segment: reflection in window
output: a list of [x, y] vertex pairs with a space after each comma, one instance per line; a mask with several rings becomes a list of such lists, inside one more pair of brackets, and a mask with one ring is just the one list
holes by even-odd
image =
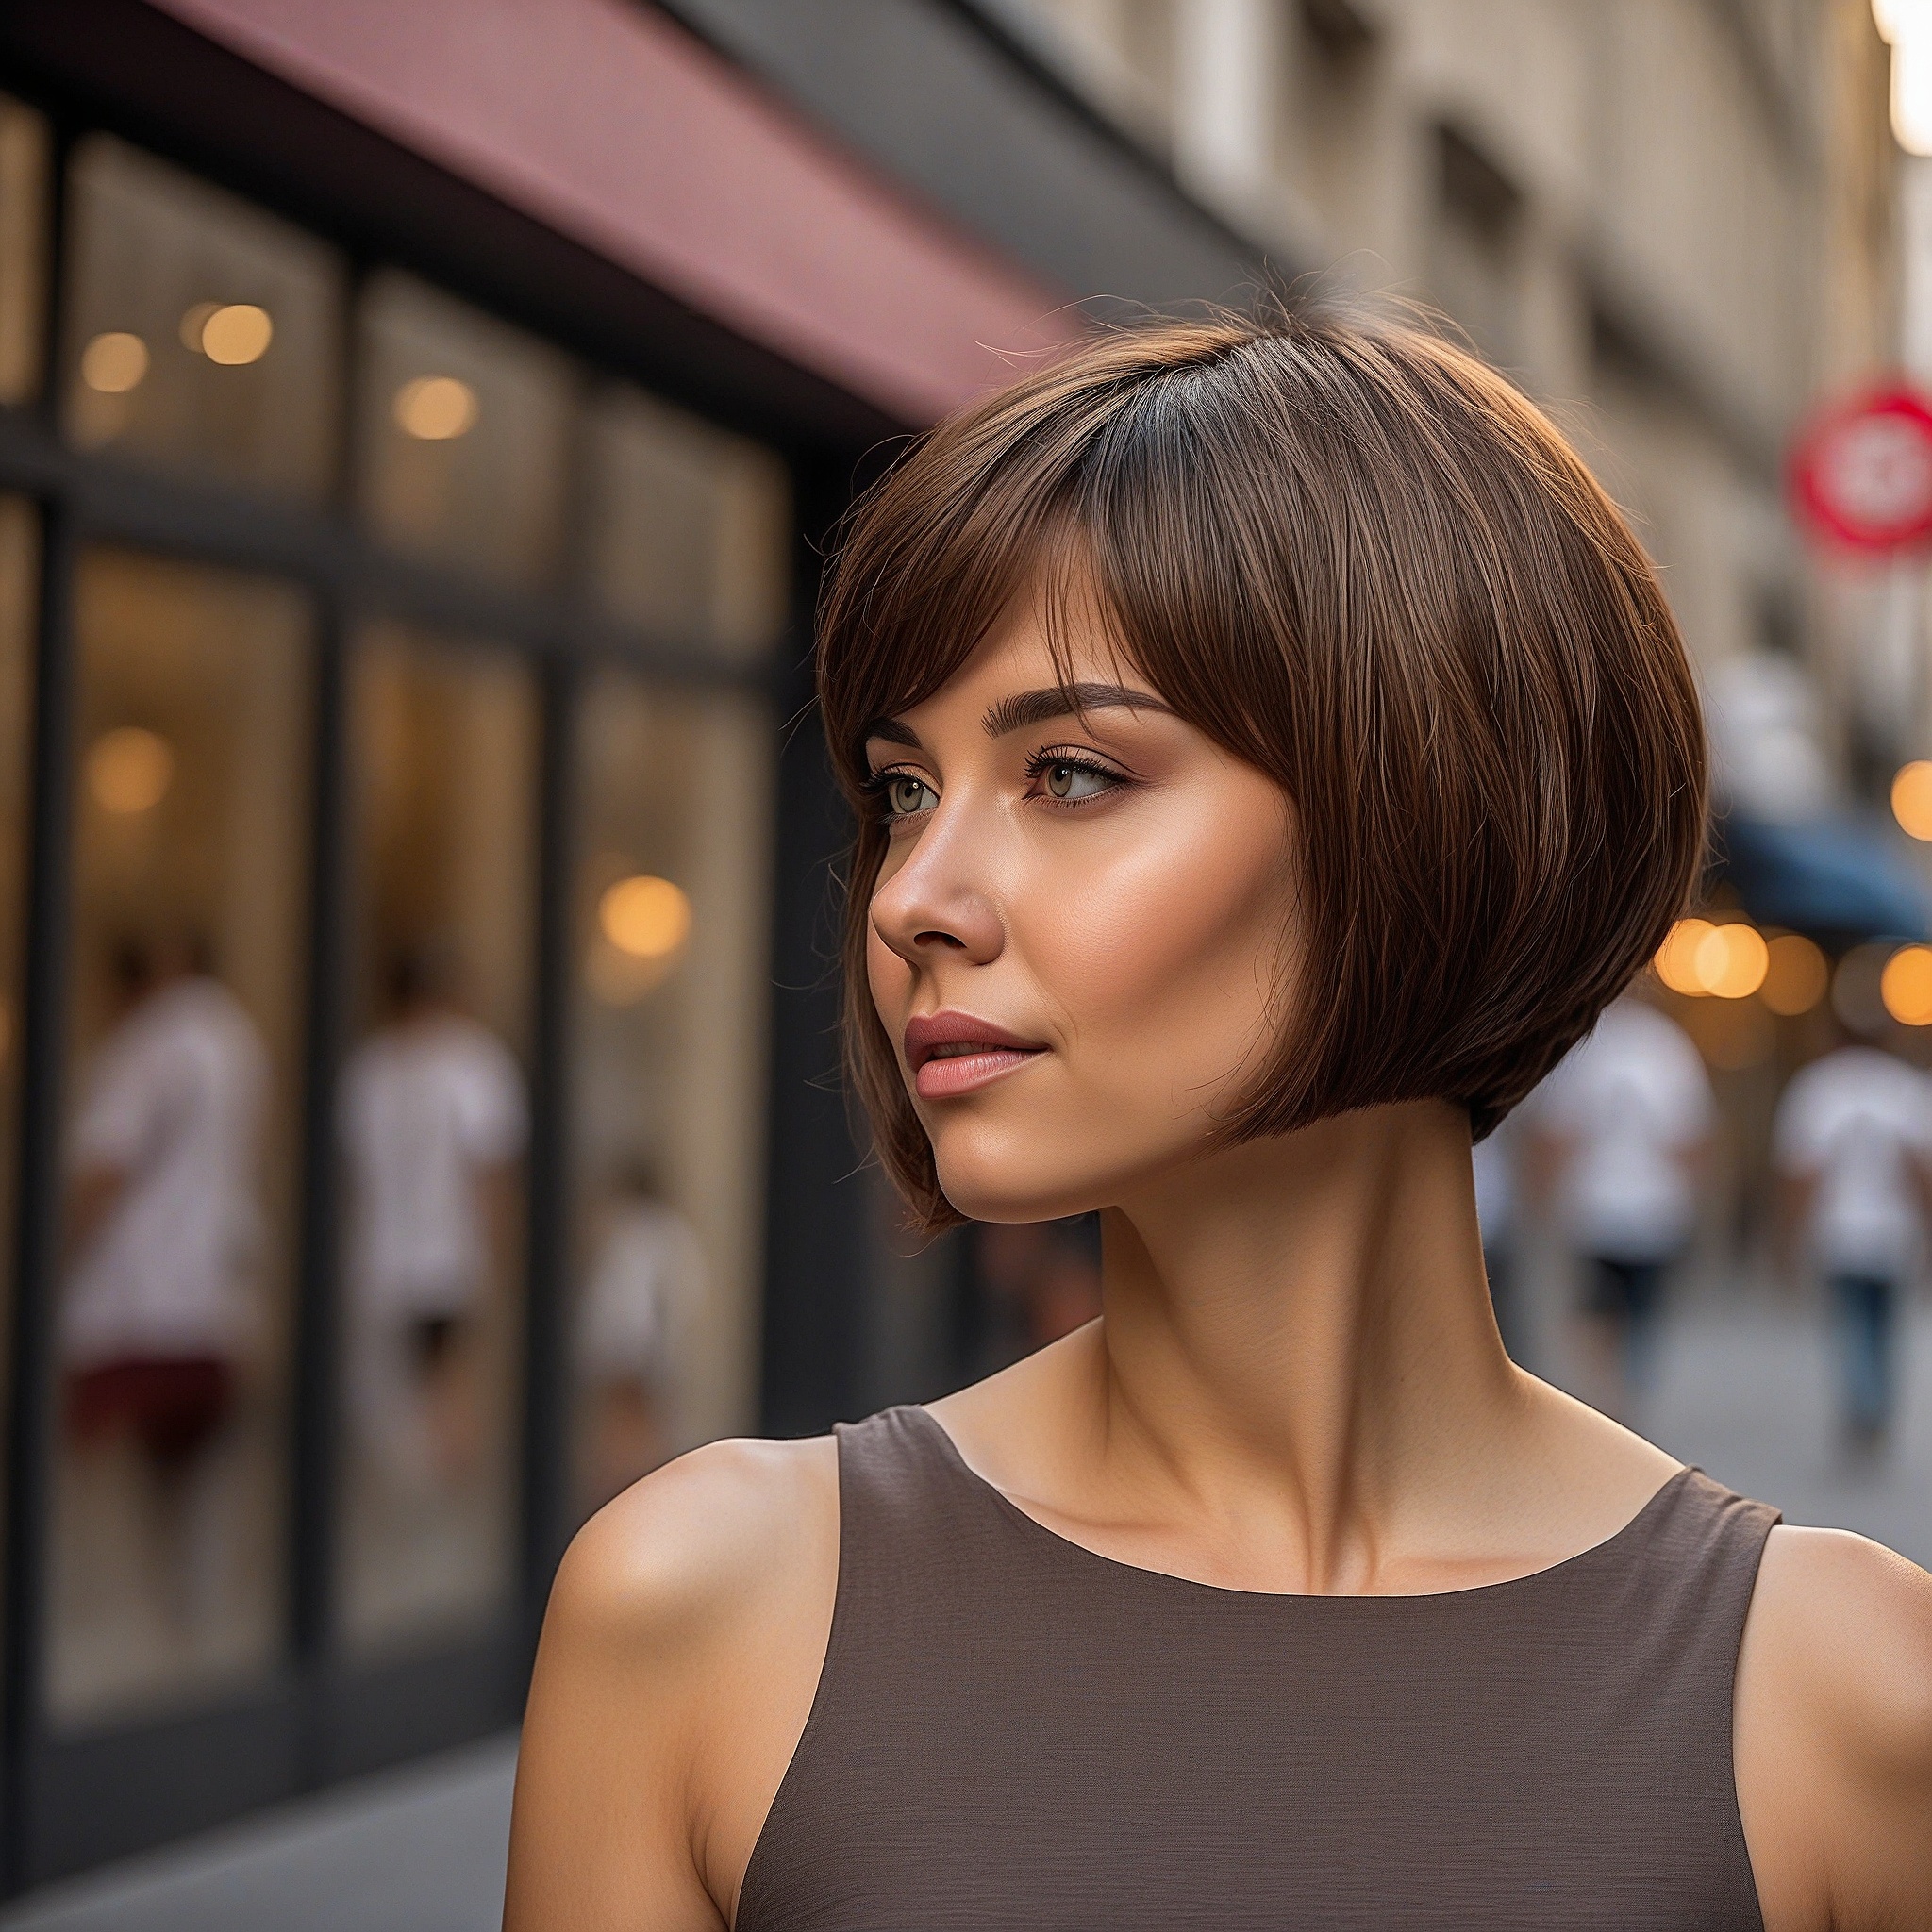
[[391, 274], [372, 284], [360, 316], [360, 488], [364, 510], [378, 533], [403, 548], [522, 587], [546, 583], [556, 572], [562, 529], [573, 384], [569, 364], [553, 350], [404, 275]]
[[574, 1294], [575, 1504], [584, 1514], [669, 1455], [753, 1422], [760, 1244], [770, 737], [763, 708], [749, 698], [672, 696], [613, 668], [592, 679], [575, 719], [578, 782], [573, 916], [571, 1268]]
[[62, 1722], [92, 1721], [260, 1674], [274, 1661], [280, 1621], [286, 1497], [285, 1441], [305, 943], [311, 669], [308, 611], [296, 592], [272, 582], [105, 550], [84, 556], [76, 587], [78, 676], [64, 1271], [58, 1328], [63, 1391], [54, 1524], [49, 1701]]
[[730, 663], [755, 662], [771, 649], [785, 620], [789, 564], [789, 501], [783, 468], [770, 453], [670, 408], [629, 388], [613, 388], [602, 393], [588, 422], [589, 568], [593, 591], [609, 614], [674, 640], [707, 648]]
[[339, 1608], [349, 1643], [364, 1650], [476, 1625], [506, 1606], [512, 1576], [524, 1232], [523, 1184], [534, 948], [538, 708], [529, 667], [513, 656], [385, 625], [365, 639], [356, 657], [351, 716], [357, 881], [355, 1043], [340, 1076], [337, 1123], [346, 1191], [345, 1299], [349, 1457]]
[[313, 499], [328, 490], [334, 461], [341, 278], [330, 250], [274, 219], [103, 135], [83, 142], [73, 161], [71, 293], [65, 351], [68, 434], [84, 448], [106, 447], [227, 481], [261, 484]]
[[42, 115], [0, 94], [0, 403], [16, 404], [33, 399], [40, 387], [45, 298], [49, 143], [47, 125]]

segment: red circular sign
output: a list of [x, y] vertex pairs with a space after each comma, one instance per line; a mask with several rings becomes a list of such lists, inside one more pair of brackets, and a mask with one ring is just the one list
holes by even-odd
[[1790, 468], [1793, 495], [1809, 521], [1837, 541], [1864, 550], [1889, 550], [1932, 539], [1932, 406], [1915, 391], [1901, 386], [1872, 394], [1854, 404], [1832, 410], [1813, 424], [1795, 448]]

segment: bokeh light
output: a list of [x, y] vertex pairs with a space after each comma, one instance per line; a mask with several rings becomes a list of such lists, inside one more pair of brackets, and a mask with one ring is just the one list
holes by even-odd
[[254, 304], [228, 304], [214, 308], [200, 327], [198, 346], [212, 363], [239, 367], [258, 361], [268, 350], [274, 335], [273, 320], [265, 309]]
[[1932, 1025], [1932, 948], [1919, 943], [1898, 948], [1885, 964], [1879, 984], [1884, 1008], [1892, 1019], [1911, 1027]]
[[1810, 1010], [1823, 999], [1829, 982], [1829, 966], [1824, 952], [1815, 942], [1803, 935], [1787, 933], [1769, 941], [1767, 972], [1759, 995], [1772, 1012], [1790, 1018]]
[[1708, 921], [1693, 917], [1680, 920], [1674, 925], [1656, 957], [1654, 964], [1659, 977], [1668, 988], [1681, 994], [1695, 997], [1703, 996], [1707, 991], [1698, 974], [1696, 958], [1701, 941], [1714, 929]]
[[423, 441], [450, 441], [467, 434], [478, 419], [479, 406], [475, 391], [461, 379], [445, 375], [420, 376], [404, 384], [396, 393], [392, 409], [396, 423], [407, 434]]
[[1769, 958], [1767, 942], [1756, 928], [1746, 924], [1732, 923], [1716, 925], [1699, 941], [1694, 958], [1697, 974], [1706, 991], [1717, 997], [1734, 1000], [1747, 998], [1760, 988], [1767, 976]]
[[673, 954], [683, 944], [691, 924], [691, 908], [687, 894], [672, 881], [652, 875], [637, 874], [620, 880], [606, 890], [599, 902], [599, 924], [606, 941], [620, 952], [636, 958], [654, 959]]
[[83, 383], [100, 393], [120, 394], [135, 389], [147, 374], [150, 358], [146, 344], [139, 335], [124, 331], [109, 331], [95, 335], [83, 349], [79, 366]]
[[1765, 982], [1769, 967], [1769, 949], [1763, 936], [1746, 922], [1717, 924], [1694, 918], [1678, 922], [1659, 950], [1655, 962], [1659, 977], [1674, 991], [1693, 996], [1713, 996], [1734, 1000], [1747, 998]]
[[103, 809], [119, 816], [135, 816], [152, 809], [164, 797], [173, 780], [175, 755], [167, 741], [153, 731], [138, 726], [123, 726], [103, 734], [90, 748], [85, 758], [85, 778], [92, 796]]
[[1900, 769], [1892, 781], [1890, 802], [1897, 823], [1913, 839], [1932, 841], [1932, 760], [1921, 759], [1909, 762]]

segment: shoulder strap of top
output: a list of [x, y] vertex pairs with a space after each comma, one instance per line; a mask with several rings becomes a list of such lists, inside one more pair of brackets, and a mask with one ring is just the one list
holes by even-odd
[[989, 1563], [1012, 1563], [1024, 1542], [996, 1491], [970, 1474], [938, 1422], [918, 1407], [899, 1406], [854, 1424], [837, 1424], [841, 1515], [838, 1613], [850, 1624], [866, 1624], [910, 1590], [928, 1602], [958, 1597], [997, 1574]]
[[1729, 1650], [1726, 1672], [1733, 1666], [1767, 1537], [1781, 1518], [1775, 1509], [1736, 1494], [1695, 1468], [1687, 1468], [1664, 1486], [1632, 1524], [1627, 1577], [1641, 1591], [1647, 1618], [1697, 1632], [1716, 1650]]
[[1729, 1847], [1740, 1894], [1754, 1892], [1736, 1790], [1732, 1738], [1735, 1681], [1741, 1640], [1766, 1541], [1780, 1514], [1727, 1490], [1692, 1467], [1669, 1481], [1629, 1528], [1617, 1562], [1594, 1581], [1608, 1595], [1600, 1604], [1593, 1641], [1604, 1689], [1623, 1717], [1612, 1732], [1632, 1752], [1647, 1755], [1656, 1746], [1653, 1775], [1670, 1786], [1684, 1819], [1705, 1818]]

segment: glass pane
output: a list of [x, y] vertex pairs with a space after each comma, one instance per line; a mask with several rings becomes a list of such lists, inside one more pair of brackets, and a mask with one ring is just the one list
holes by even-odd
[[245, 204], [102, 135], [81, 143], [71, 169], [71, 295], [65, 349], [68, 432], [77, 443], [315, 499], [329, 488], [336, 446], [341, 278], [335, 256], [325, 246]]
[[562, 531], [573, 384], [571, 365], [555, 351], [406, 276], [389, 274], [373, 283], [361, 311], [360, 484], [364, 510], [377, 531], [402, 548], [524, 587], [549, 581], [556, 569]]
[[0, 404], [30, 401], [40, 389], [44, 327], [49, 154], [48, 127], [42, 116], [0, 94]]
[[576, 1507], [585, 1514], [670, 1454], [753, 1424], [760, 1279], [765, 1038], [770, 985], [766, 932], [774, 735], [764, 708], [742, 695], [675, 696], [614, 669], [594, 677], [576, 716], [578, 783], [573, 917], [571, 1276], [573, 1280]]
[[588, 559], [592, 590], [609, 614], [739, 663], [757, 661], [770, 651], [785, 622], [789, 579], [790, 510], [785, 471], [775, 457], [757, 445], [712, 428], [629, 388], [611, 388], [601, 396], [587, 426], [590, 467]]
[[65, 1397], [55, 1495], [48, 1698], [58, 1720], [93, 1721], [260, 1674], [275, 1658], [282, 1613], [288, 1347], [295, 1245], [312, 672], [309, 610], [296, 591], [277, 583], [105, 550], [84, 556], [76, 586], [77, 671], [66, 1235], [59, 1330]]
[[475, 1626], [505, 1606], [513, 1575], [524, 1240], [523, 1184], [535, 940], [538, 692], [527, 664], [511, 654], [384, 625], [364, 640], [355, 662], [351, 717], [357, 877], [355, 1046], [342, 1070], [336, 1107], [347, 1198], [346, 1322], [349, 1462], [340, 1614], [347, 1642], [361, 1651]]

